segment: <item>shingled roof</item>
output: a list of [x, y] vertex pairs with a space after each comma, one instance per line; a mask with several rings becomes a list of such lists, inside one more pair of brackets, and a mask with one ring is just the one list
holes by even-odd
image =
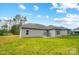
[[73, 30], [79, 30], [79, 27], [78, 27]]
[[47, 27], [43, 25], [39, 24], [31, 23], [30, 23], [23, 25], [22, 28], [26, 28], [35, 29], [47, 29]]
[[67, 29], [67, 28], [55, 26], [51, 25], [47, 26], [39, 24], [31, 23], [29, 23], [24, 25], [20, 28], [25, 29], [46, 29], [44, 30], [49, 29]]

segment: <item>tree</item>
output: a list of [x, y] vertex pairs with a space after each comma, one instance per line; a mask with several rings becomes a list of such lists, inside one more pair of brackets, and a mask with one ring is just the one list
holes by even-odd
[[20, 31], [20, 25], [13, 25], [10, 31], [11, 33], [15, 35], [19, 35]]
[[17, 14], [14, 19], [14, 20], [16, 23], [17, 24], [21, 25], [25, 24], [26, 20], [27, 22], [26, 16], [23, 16], [19, 14]]
[[27, 22], [26, 16], [23, 16], [19, 14], [18, 14], [13, 18], [14, 24], [11, 29], [10, 32], [14, 34], [15, 35], [19, 35], [20, 31], [20, 27], [24, 24], [25, 24], [26, 20]]
[[7, 30], [8, 25], [6, 24], [5, 24], [1, 26], [2, 29]]

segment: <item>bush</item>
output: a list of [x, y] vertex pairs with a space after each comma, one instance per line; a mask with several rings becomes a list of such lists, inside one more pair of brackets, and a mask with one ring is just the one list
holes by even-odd
[[20, 29], [20, 25], [16, 25], [12, 26], [12, 27], [10, 31], [13, 35], [19, 35]]
[[0, 30], [0, 35], [3, 36], [4, 34], [4, 33], [8, 32], [5, 30]]
[[6, 30], [0, 30], [0, 36], [9, 35], [11, 35], [11, 33]]
[[4, 33], [0, 32], [0, 36], [3, 36], [3, 34]]

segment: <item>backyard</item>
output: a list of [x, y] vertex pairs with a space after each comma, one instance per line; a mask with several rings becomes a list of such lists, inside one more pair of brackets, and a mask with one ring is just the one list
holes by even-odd
[[12, 35], [10, 36], [0, 36], [0, 54], [3, 55], [12, 55], [10, 54], [15, 55], [61, 55], [65, 54], [66, 55], [70, 55], [74, 54], [75, 55], [79, 54], [79, 36], [70, 36], [58, 37], [54, 38], [50, 37], [46, 37], [32, 38], [34, 37], [28, 38], [30, 37], [26, 38], [20, 38], [19, 36], [15, 35], [16, 36]]

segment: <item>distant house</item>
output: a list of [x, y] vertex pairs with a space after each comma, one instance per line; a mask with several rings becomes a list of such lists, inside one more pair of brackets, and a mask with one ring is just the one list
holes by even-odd
[[73, 31], [74, 36], [75, 35], [79, 35], [79, 26], [77, 29], [76, 27]]
[[20, 37], [55, 37], [60, 36], [69, 35], [70, 33], [70, 29], [69, 29], [62, 27], [58, 27], [50, 25], [51, 26], [46, 26], [39, 24], [30, 23], [23, 25], [20, 29]]

